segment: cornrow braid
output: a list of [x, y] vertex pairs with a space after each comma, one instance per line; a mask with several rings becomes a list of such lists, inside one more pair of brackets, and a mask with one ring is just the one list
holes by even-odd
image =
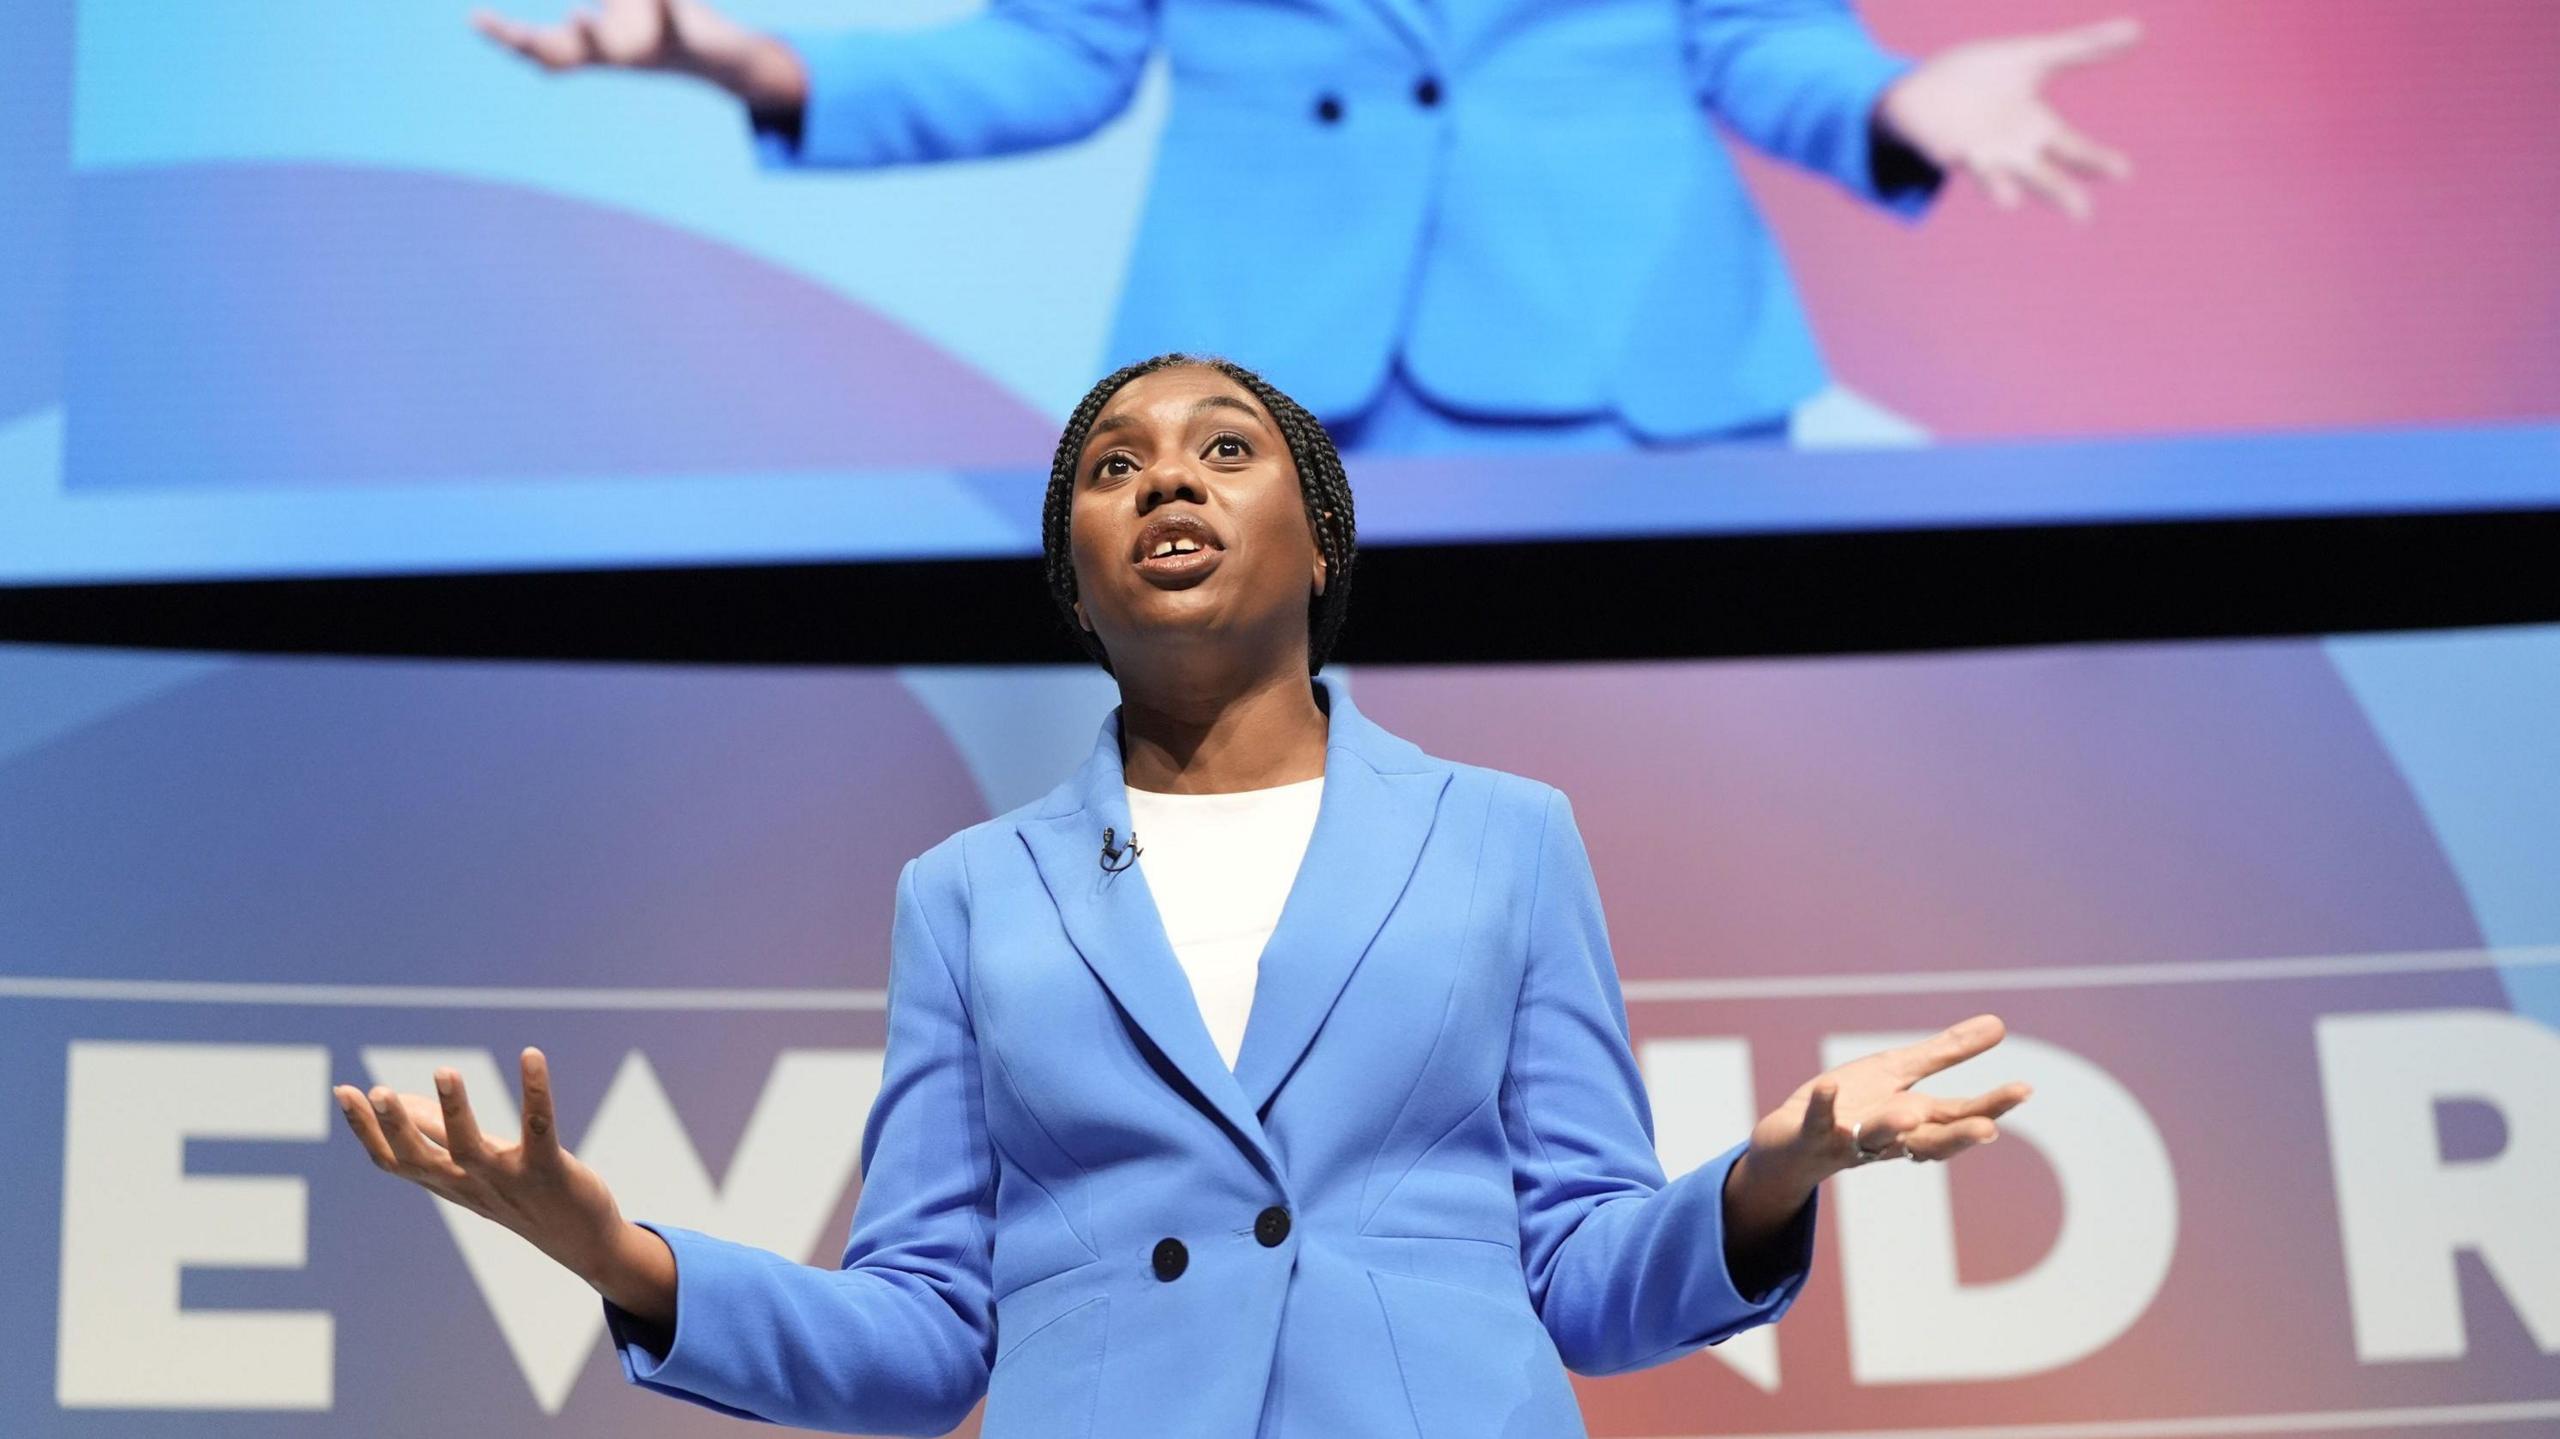
[[1351, 488], [1331, 437], [1308, 411], [1255, 373], [1225, 359], [1167, 353], [1123, 367], [1098, 382], [1074, 408], [1057, 445], [1043, 509], [1044, 574], [1056, 608], [1077, 644], [1109, 673], [1113, 667], [1098, 637], [1078, 624], [1073, 609], [1078, 598], [1070, 531], [1077, 464], [1095, 421], [1114, 395], [1136, 378], [1184, 365], [1214, 370], [1253, 395], [1273, 418], [1293, 458], [1305, 507], [1328, 572], [1324, 593], [1309, 597], [1309, 661], [1311, 674], [1321, 670], [1344, 623], [1356, 550], [1356, 526]]

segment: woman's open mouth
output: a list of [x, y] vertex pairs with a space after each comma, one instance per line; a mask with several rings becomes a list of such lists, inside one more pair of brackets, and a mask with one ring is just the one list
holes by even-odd
[[1133, 539], [1129, 553], [1141, 574], [1160, 589], [1178, 589], [1198, 584], [1214, 571], [1222, 561], [1224, 547], [1214, 527], [1191, 507], [1167, 508], [1149, 518]]
[[1184, 588], [1199, 583], [1222, 563], [1224, 552], [1218, 547], [1178, 538], [1167, 545], [1158, 545], [1158, 551], [1137, 561], [1137, 567], [1150, 583], [1166, 589]]

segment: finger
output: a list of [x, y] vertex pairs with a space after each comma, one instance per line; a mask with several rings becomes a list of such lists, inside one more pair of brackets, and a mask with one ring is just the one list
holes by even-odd
[[[2020, 203], [2021, 193], [2018, 185], [1996, 166], [1966, 161], [1965, 169], [1984, 190], [1993, 203], [2002, 210], [2015, 210]], [[1932, 1072], [1922, 1069], [1919, 1073]]]
[[1914, 1160], [1943, 1160], [1974, 1146], [1994, 1142], [1998, 1137], [1998, 1128], [1989, 1118], [1975, 1117], [1940, 1125], [1922, 1125], [1905, 1138], [1905, 1147]]
[[659, 50], [671, 54], [689, 49], [689, 41], [676, 0], [628, 0], [649, 13], [649, 33]]
[[2125, 16], [2039, 37], [2034, 46], [2035, 59], [2043, 68], [2050, 70], [2096, 63], [2120, 54], [2139, 40], [2143, 29], [2136, 18]]
[[1837, 1083], [1824, 1078], [1815, 1082], [1809, 1096], [1802, 1131], [1806, 1139], [1827, 1140], [1836, 1132], [1838, 1125], [1836, 1114]]
[[1892, 1136], [1890, 1141], [1875, 1148], [1861, 1147], [1857, 1149], [1854, 1164], [1881, 1162], [1906, 1157], [1907, 1150], [1900, 1136]]
[[392, 1151], [401, 1163], [404, 1172], [418, 1178], [439, 1180], [450, 1183], [466, 1177], [449, 1155], [426, 1139], [416, 1128], [401, 1097], [387, 1086], [376, 1086], [372, 1093], [373, 1107]]
[[2014, 164], [2011, 171], [2025, 187], [2076, 221], [2085, 221], [2091, 213], [2091, 204], [2084, 189], [2056, 167], [2037, 157], [2029, 157]]
[[551, 71], [567, 70], [583, 62], [586, 48], [584, 41], [569, 25], [533, 26], [487, 11], [478, 11], [471, 16], [473, 27], [494, 41]]
[[487, 1157], [486, 1143], [470, 1107], [459, 1072], [448, 1067], [436, 1070], [435, 1077], [446, 1133], [445, 1144], [457, 1162], [467, 1168]]
[[579, 63], [604, 63], [608, 57], [605, 42], [605, 34], [598, 16], [590, 11], [582, 10], [566, 17], [564, 23], [570, 32], [577, 47]]
[[436, 1155], [444, 1153], [441, 1137], [442, 1125], [441, 1113], [432, 1097], [390, 1090], [387, 1086], [376, 1086], [375, 1094], [389, 1094], [393, 1112], [382, 1116], [382, 1128], [397, 1152], [404, 1146], [404, 1132], [426, 1151]]
[[2128, 156], [2063, 126], [2045, 141], [2044, 150], [2050, 159], [2076, 173], [2091, 178], [2122, 181], [2131, 178], [2132, 166]]
[[546, 1162], [556, 1161], [560, 1154], [551, 1088], [546, 1059], [538, 1048], [527, 1047], [520, 1056], [524, 1097], [523, 1142], [528, 1159]]
[[2014, 1082], [1968, 1099], [1934, 1100], [1926, 1121], [1943, 1123], [1970, 1117], [2000, 1118], [2032, 1095], [2032, 1087], [2023, 1082]]
[[534, 28], [511, 18], [486, 9], [475, 9], [469, 14], [468, 22], [474, 30], [497, 43], [521, 51], [522, 46], [530, 37]]
[[351, 1086], [342, 1085], [332, 1088], [343, 1116], [361, 1145], [377, 1167], [389, 1172], [398, 1172], [399, 1163], [378, 1125], [372, 1108], [363, 1094]]
[[366, 1097], [349, 1085], [338, 1089], [341, 1111], [377, 1169], [415, 1183], [439, 1197], [485, 1215], [490, 1211], [460, 1186], [439, 1175], [423, 1173], [400, 1158], [381, 1128], [377, 1111]]
[[1985, 1013], [1971, 1017], [1897, 1052], [1906, 1081], [1932, 1074], [1986, 1051], [2005, 1037], [2005, 1026], [1996, 1014]]
[[[389, 1134], [383, 1106], [352, 1086], [342, 1086], [339, 1091], [342, 1111], [377, 1168], [420, 1184], [438, 1193], [446, 1193], [442, 1179], [424, 1172], [402, 1156]], [[397, 1112], [401, 1106], [392, 1103], [389, 1110]]]
[[612, 52], [627, 58], [642, 53], [651, 48], [664, 14], [661, 6], [648, 0], [603, 0], [601, 13], [589, 13], [588, 22], [600, 51], [609, 45]]
[[399, 1098], [409, 1121], [422, 1135], [439, 1147], [446, 1147], [446, 1127], [440, 1105], [434, 1097], [403, 1092]]

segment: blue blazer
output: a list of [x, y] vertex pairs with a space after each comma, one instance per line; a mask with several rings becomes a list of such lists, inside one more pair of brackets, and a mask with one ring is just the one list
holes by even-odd
[[[797, 144], [766, 132], [758, 151], [768, 166], [874, 166], [989, 156], [1074, 140], [1125, 108], [1153, 49], [1170, 61], [1172, 98], [1107, 357], [1110, 366], [1170, 349], [1224, 354], [1259, 370], [1327, 422], [1348, 418], [1378, 391], [1398, 354], [1416, 385], [1453, 407], [1497, 415], [1617, 414], [1650, 438], [1686, 438], [1779, 416], [1825, 382], [1812, 334], [1777, 248], [1708, 119], [1899, 214], [1925, 207], [1934, 179], [1883, 192], [1874, 173], [1869, 118], [1880, 91], [1910, 63], [1879, 49], [1843, 0], [995, 0], [975, 16], [918, 31], [782, 31], [804, 60], [812, 87]], [[1039, 226], [1114, 222], [1070, 212], [1023, 217]]]
[[906, 865], [896, 891], [883, 1084], [862, 1138], [864, 1179], [841, 1269], [827, 1270], [668, 1223], [648, 1223], [675, 1252], [678, 1311], [662, 1355], [627, 1312], [605, 1304], [612, 1336], [631, 1381], [736, 1415], [837, 1432], [940, 1435], [985, 1395], [984, 1439], [1180, 1436], [1184, 1439], [1564, 1439], [1585, 1434], [1567, 1369], [1599, 1376], [1663, 1363], [1784, 1313], [1811, 1263], [1812, 1204], [1786, 1239], [1795, 1267], [1766, 1294], [1739, 1294], [1722, 1254], [1722, 1184], [1742, 1145], [1666, 1183], [1590, 866], [1565, 796], [1539, 781], [1434, 757], [1365, 719], [1336, 681], [1318, 680], [1330, 728], [1321, 807], [1304, 861], [1266, 951], [1235, 1069], [1216, 1050], [1138, 867], [1101, 869], [1101, 832], [1130, 833], [1115, 708], [1083, 766], [1043, 799], [960, 832]]

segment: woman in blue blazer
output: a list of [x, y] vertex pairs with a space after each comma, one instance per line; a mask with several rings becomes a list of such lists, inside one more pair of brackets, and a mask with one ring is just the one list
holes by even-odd
[[[1110, 376], [1077, 408], [1058, 449], [1045, 518], [1048, 579], [1064, 616], [1121, 689], [1088, 760], [1045, 798], [961, 831], [910, 862], [897, 880], [883, 1082], [862, 1137], [863, 1185], [840, 1268], [825, 1269], [668, 1223], [624, 1220], [601, 1180], [559, 1145], [543, 1057], [524, 1051], [524, 1137], [510, 1146], [481, 1135], [453, 1070], [437, 1071], [437, 1098], [337, 1087], [339, 1104], [376, 1163], [515, 1230], [596, 1287], [630, 1380], [738, 1416], [836, 1432], [934, 1435], [954, 1427], [984, 1395], [986, 1439], [1160, 1436], [1260, 1439], [1564, 1439], [1584, 1433], [1567, 1370], [1603, 1375], [1660, 1364], [1784, 1314], [1806, 1278], [1819, 1181], [1853, 1163], [1946, 1157], [1988, 1139], [2026, 1086], [1940, 1101], [1908, 1086], [2002, 1037], [1993, 1015], [1817, 1076], [1719, 1157], [1674, 1180], [1661, 1170], [1591, 868], [1567, 798], [1536, 780], [1435, 757], [1368, 720], [1320, 670], [1343, 619], [1355, 549], [1351, 495], [1326, 433], [1290, 399], [1237, 366], [1167, 355]], [[1191, 794], [1256, 790], [1321, 778], [1321, 808], [1266, 948], [1234, 1065], [1216, 1049], [1133, 850], [1128, 789]]]

